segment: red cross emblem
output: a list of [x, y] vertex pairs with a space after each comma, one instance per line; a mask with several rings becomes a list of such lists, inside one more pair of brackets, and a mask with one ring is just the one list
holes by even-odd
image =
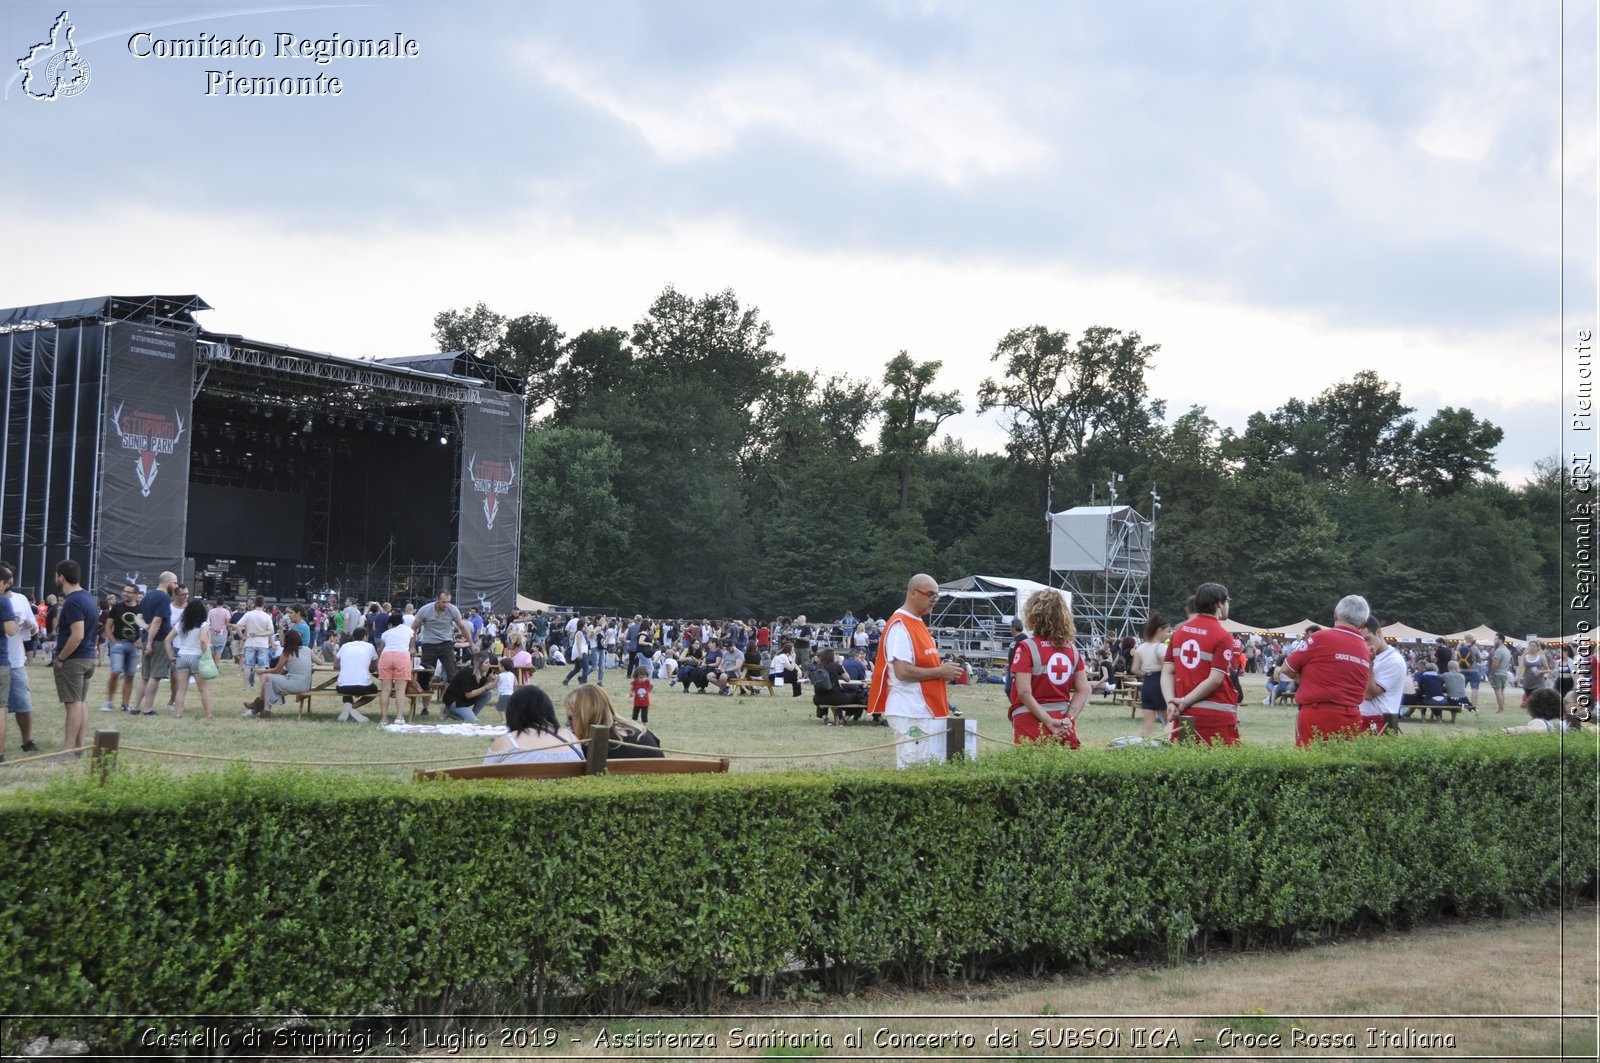
[[1193, 670], [1198, 666], [1201, 660], [1200, 651], [1197, 641], [1190, 639], [1184, 642], [1179, 648], [1178, 657], [1180, 661], [1186, 669]]
[[1052, 683], [1059, 686], [1064, 684], [1072, 677], [1073, 669], [1070, 659], [1063, 653], [1057, 652], [1051, 656], [1045, 669]]

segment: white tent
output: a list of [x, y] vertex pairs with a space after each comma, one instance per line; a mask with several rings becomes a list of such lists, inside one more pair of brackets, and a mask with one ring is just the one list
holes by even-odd
[[552, 608], [549, 604], [530, 598], [519, 593], [515, 596], [516, 609], [523, 612], [533, 612], [542, 609], [548, 613]]
[[1422, 631], [1398, 622], [1381, 628], [1380, 633], [1384, 638], [1397, 641], [1410, 642], [1436, 642], [1440, 636]]
[[[974, 575], [940, 585], [941, 598], [928, 620], [929, 628], [944, 647], [963, 653], [980, 653], [998, 650], [1009, 637], [1009, 624], [1012, 618], [1021, 615], [1029, 598], [1038, 592], [1051, 589], [1045, 584], [1020, 579]], [[1072, 596], [1067, 594], [1069, 610]]]
[[1225, 630], [1232, 634], [1238, 635], [1247, 634], [1278, 635], [1285, 634], [1287, 630], [1277, 627], [1259, 627], [1235, 621], [1231, 618], [1221, 622]]

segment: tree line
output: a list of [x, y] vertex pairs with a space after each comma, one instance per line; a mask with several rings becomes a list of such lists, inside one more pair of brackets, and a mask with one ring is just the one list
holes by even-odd
[[521, 584], [545, 601], [598, 602], [665, 616], [883, 615], [898, 602], [908, 574], [924, 570], [949, 579], [975, 573], [1047, 580], [1046, 508], [1067, 509], [1121, 474], [1118, 495], [1148, 514], [1150, 490], [1160, 494], [1151, 590], [1152, 608], [1171, 616], [1197, 582], [1216, 579], [1230, 586], [1236, 617], [1263, 624], [1325, 618], [1338, 596], [1364, 592], [1381, 618], [1446, 632], [1486, 623], [1518, 635], [1560, 629], [1563, 470], [1552, 457], [1531, 482], [1513, 487], [1498, 481], [1491, 454], [1504, 432], [1468, 409], [1448, 407], [1419, 423], [1397, 387], [1366, 370], [1314, 397], [1253, 414], [1242, 431], [1223, 428], [1198, 405], [1172, 417], [1145, 382], [1158, 347], [1136, 332], [1094, 325], [1077, 336], [1035, 325], [999, 337], [974, 407], [999, 417], [1009, 436], [1005, 454], [981, 453], [938, 429], [966, 407], [961, 394], [937, 387], [941, 363], [895, 353], [877, 376], [823, 375], [792, 367], [770, 346], [771, 327], [730, 289], [694, 298], [667, 287], [631, 328], [605, 326], [568, 336], [545, 315], [504, 316], [483, 305], [436, 314], [434, 338], [443, 350], [464, 350], [525, 380], [530, 412], [524, 458]]

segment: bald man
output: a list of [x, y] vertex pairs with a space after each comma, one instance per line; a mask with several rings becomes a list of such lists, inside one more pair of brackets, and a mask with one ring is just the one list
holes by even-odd
[[[953, 715], [944, 684], [965, 674], [957, 664], [942, 664], [934, 641], [924, 622], [941, 595], [936, 581], [928, 574], [917, 574], [910, 579], [904, 603], [890, 618], [881, 638], [871, 686], [868, 712], [885, 720], [897, 735], [913, 737], [944, 732], [944, 720]], [[904, 767], [925, 757], [913, 744], [902, 744], [896, 748], [897, 766]]]

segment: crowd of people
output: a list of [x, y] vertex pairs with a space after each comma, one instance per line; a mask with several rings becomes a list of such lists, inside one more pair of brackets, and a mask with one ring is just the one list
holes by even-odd
[[[222, 668], [231, 666], [245, 694], [244, 716], [266, 719], [292, 695], [312, 690], [317, 667], [336, 668], [341, 721], [369, 722], [362, 709], [376, 701], [378, 722], [404, 722], [407, 697], [440, 682], [442, 714], [471, 724], [494, 708], [510, 726], [515, 709], [519, 750], [552, 731], [532, 678], [545, 669], [578, 688], [567, 698], [580, 730], [600, 725], [606, 671], [623, 672], [634, 725], [648, 735], [651, 692], [660, 682], [704, 695], [729, 696], [758, 678], [799, 698], [809, 687], [818, 719], [828, 725], [961, 716], [939, 689], [974, 677], [965, 661], [943, 662], [925, 622], [941, 595], [931, 576], [913, 576], [904, 605], [888, 618], [815, 623], [800, 615], [767, 621], [552, 615], [541, 609], [498, 614], [456, 606], [446, 591], [423, 603], [328, 601], [269, 605], [261, 596], [233, 603], [193, 599], [171, 571], [147, 588], [129, 584], [100, 604], [81, 587], [82, 570], [70, 560], [56, 567], [57, 591], [38, 603], [10, 590], [11, 571], [0, 564], [0, 628], [8, 643], [2, 695], [30, 753], [38, 749], [31, 735], [31, 694], [24, 665], [43, 649], [67, 711], [67, 748], [81, 747], [94, 664], [109, 665], [102, 711], [155, 716], [167, 681], [166, 711], [181, 719], [194, 699], [207, 719], [216, 713]], [[1065, 597], [1054, 590], [1033, 594], [1015, 622], [1005, 681], [1015, 742], [1058, 741], [1077, 749], [1076, 720], [1090, 698], [1136, 681], [1144, 720], [1140, 735], [1236, 743], [1246, 673], [1265, 675], [1268, 705], [1291, 698], [1299, 708], [1297, 742], [1352, 732], [1399, 733], [1399, 720], [1416, 712], [1474, 711], [1485, 683], [1503, 714], [1506, 690], [1520, 688], [1528, 711], [1547, 711], [1549, 690], [1561, 711], [1549, 719], [1577, 727], [1593, 667], [1571, 644], [1520, 646], [1508, 639], [1400, 647], [1386, 641], [1364, 600], [1352, 594], [1337, 604], [1332, 628], [1313, 627], [1297, 640], [1229, 633], [1227, 588], [1209, 582], [1198, 587], [1178, 625], [1152, 615], [1138, 639], [1102, 640], [1078, 635]], [[929, 715], [884, 710], [915, 702], [943, 710]]]

